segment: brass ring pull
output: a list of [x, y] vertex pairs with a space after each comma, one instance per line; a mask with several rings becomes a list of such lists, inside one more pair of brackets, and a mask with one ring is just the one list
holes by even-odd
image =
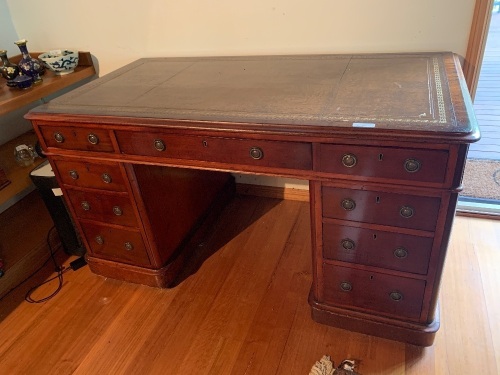
[[70, 177], [74, 180], [77, 180], [79, 177], [79, 175], [77, 171], [75, 170], [70, 170], [69, 173]]
[[134, 249], [134, 247], [132, 243], [130, 242], [125, 242], [124, 245], [125, 250], [130, 251]]
[[403, 298], [403, 297], [402, 293], [395, 291], [394, 291], [389, 294], [389, 295], [392, 300], [398, 302], [402, 300]]
[[157, 151], [162, 151], [166, 150], [166, 146], [164, 141], [160, 139], [155, 139], [153, 143], [154, 147]]
[[351, 154], [344, 154], [342, 158], [342, 164], [346, 167], [350, 168], [354, 167], [357, 163], [357, 158], [355, 155]]
[[122, 209], [118, 206], [114, 206], [113, 209], [113, 213], [117, 216], [121, 216], [123, 213]]
[[82, 201], [81, 203], [81, 207], [84, 209], [82, 210], [89, 211], [91, 207], [90, 206], [89, 202], [85, 201]]
[[343, 291], [348, 292], [350, 292], [352, 289], [352, 284], [350, 282], [344, 281], [340, 283], [340, 287]]
[[54, 134], [54, 138], [57, 143], [63, 143], [65, 140], [65, 138], [62, 133], [58, 132], [57, 132], [55, 133]]
[[420, 170], [421, 166], [421, 162], [420, 161], [416, 159], [410, 158], [411, 159], [406, 159], [404, 163], [404, 169], [409, 173], [414, 173]]
[[410, 218], [413, 216], [414, 216], [415, 211], [412, 207], [408, 206], [402, 206], [400, 210], [400, 215], [404, 218]]
[[111, 176], [107, 173], [103, 173], [101, 177], [103, 181], [103, 182], [108, 184], [112, 182], [112, 180]]
[[257, 147], [252, 147], [250, 150], [250, 155], [253, 159], [258, 160], [262, 159], [264, 156], [263, 150], [261, 148]]
[[355, 247], [355, 242], [353, 240], [346, 238], [348, 239], [343, 239], [341, 242], [341, 246], [346, 250], [353, 250]]
[[99, 143], [99, 139], [98, 136], [92, 133], [90, 133], [87, 138], [90, 144], [91, 143], [93, 145], [97, 145]]
[[402, 247], [399, 247], [394, 250], [394, 256], [399, 259], [403, 259], [407, 257], [408, 256], [408, 252], [406, 249]]
[[350, 211], [355, 209], [356, 205], [355, 201], [349, 198], [348, 198], [341, 200], [341, 205], [344, 210], [349, 211]]
[[104, 238], [101, 236], [99, 235], [95, 237], [95, 240], [97, 244], [102, 245], [104, 242]]

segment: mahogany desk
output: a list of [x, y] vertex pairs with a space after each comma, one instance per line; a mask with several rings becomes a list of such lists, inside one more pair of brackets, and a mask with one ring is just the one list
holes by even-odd
[[231, 188], [231, 171], [310, 180], [313, 282], [309, 299], [315, 321], [420, 345], [431, 345], [440, 323], [437, 311], [438, 291], [469, 143], [480, 137], [457, 56], [450, 53], [415, 54], [339, 55], [141, 59], [31, 111], [26, 117], [31, 120], [61, 186], [74, 219], [83, 237], [91, 270], [97, 274], [160, 287], [168, 286], [184, 262], [183, 246], [199, 223], [219, 206]]

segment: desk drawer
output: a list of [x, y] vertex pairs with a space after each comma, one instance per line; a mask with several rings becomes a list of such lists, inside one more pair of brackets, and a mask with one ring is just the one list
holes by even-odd
[[128, 196], [119, 196], [108, 194], [99, 194], [76, 190], [68, 189], [66, 191], [76, 214], [78, 218], [88, 219], [93, 220], [120, 225], [133, 227], [137, 227], [137, 220], [132, 205]]
[[324, 294], [325, 302], [333, 305], [364, 310], [369, 310], [398, 317], [400, 319], [418, 320], [421, 312], [426, 281], [383, 274], [324, 264], [323, 268], [324, 276]]
[[94, 163], [79, 161], [61, 160], [55, 157], [53, 161], [63, 183], [69, 185], [73, 186], [93, 188], [111, 191], [127, 191], [124, 178], [120, 169], [118, 163]]
[[110, 135], [108, 130], [88, 128], [71, 127], [63, 125], [49, 126], [42, 125], [39, 128], [45, 142], [48, 147], [55, 147], [65, 149], [86, 151], [109, 152], [113, 152], [114, 148], [111, 141]]
[[378, 267], [419, 274], [426, 274], [428, 269], [430, 255], [433, 243], [433, 238], [416, 236], [378, 230], [326, 223], [323, 223], [323, 258]]
[[448, 150], [435, 150], [413, 149], [348, 145], [320, 144], [317, 171], [360, 177], [381, 178], [436, 183], [443, 183], [445, 179], [448, 160]]
[[424, 230], [429, 231], [434, 231], [436, 226], [441, 200], [439, 197], [430, 197], [365, 190], [360, 190], [322, 186], [322, 200], [323, 216], [337, 219], [368, 223]]
[[141, 234], [137, 231], [133, 230], [119, 229], [111, 227], [94, 224], [85, 223], [81, 223], [84, 234], [90, 247], [90, 251], [96, 256], [140, 266], [149, 266], [150, 262]]
[[268, 167], [307, 170], [312, 169], [312, 152], [310, 143], [302, 142], [267, 141], [243, 139], [178, 135], [174, 134], [166, 135], [162, 133], [145, 133], [122, 131], [115, 131], [121, 152], [127, 154], [202, 161]]

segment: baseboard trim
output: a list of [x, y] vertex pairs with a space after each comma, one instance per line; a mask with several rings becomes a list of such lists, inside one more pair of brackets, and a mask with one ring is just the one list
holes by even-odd
[[288, 188], [271, 186], [248, 184], [236, 183], [236, 193], [242, 195], [247, 195], [271, 198], [287, 200], [303, 201], [308, 202], [309, 200], [309, 190]]

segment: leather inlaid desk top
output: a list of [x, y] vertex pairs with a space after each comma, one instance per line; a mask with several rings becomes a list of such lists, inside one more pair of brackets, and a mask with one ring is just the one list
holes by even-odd
[[474, 140], [478, 139], [478, 131], [471, 108], [472, 104], [461, 97], [466, 89], [457, 72], [458, 58], [453, 53], [423, 53], [418, 54], [331, 55], [228, 57], [156, 58], [140, 59], [100, 79], [36, 109], [37, 113], [84, 115], [182, 121], [199, 127], [202, 122], [211, 122], [205, 126], [232, 124], [229, 128], [234, 129], [236, 123], [244, 131], [264, 127], [269, 131], [290, 131], [291, 127], [299, 132], [356, 132], [387, 131], [407, 132], [414, 135], [423, 132], [434, 136]]

